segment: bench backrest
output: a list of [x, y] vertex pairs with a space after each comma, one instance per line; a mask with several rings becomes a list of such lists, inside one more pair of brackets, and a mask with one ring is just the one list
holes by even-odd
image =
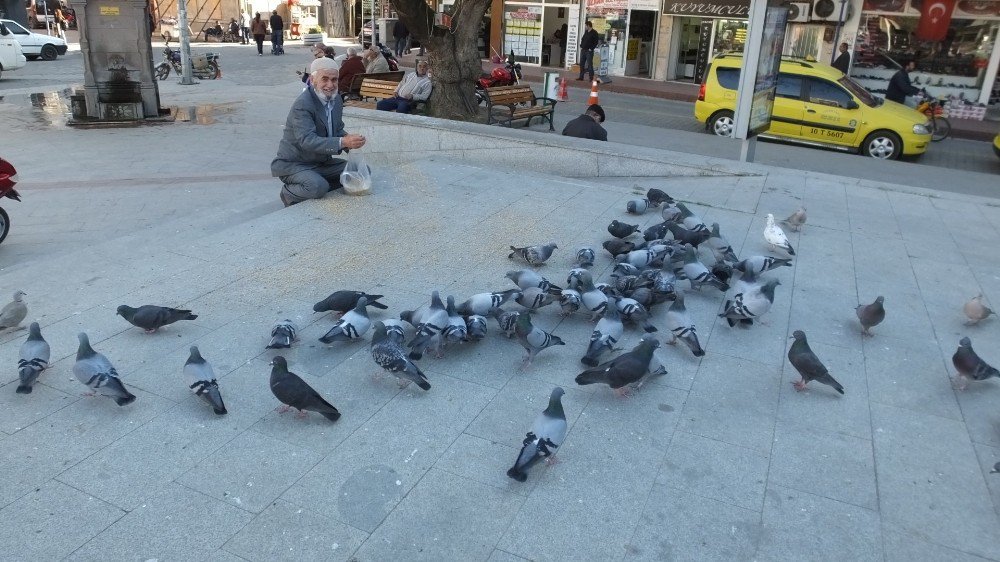
[[492, 104], [502, 105], [506, 105], [535, 100], [535, 95], [530, 86], [516, 86], [502, 86], [485, 89]]
[[348, 93], [359, 94], [363, 80], [368, 79], [381, 80], [397, 82], [401, 81], [404, 76], [404, 71], [391, 71], [393, 72], [369, 73], [363, 73], [354, 75]]
[[381, 99], [390, 98], [394, 95], [398, 82], [383, 80], [377, 80], [365, 77], [360, 88], [360, 96], [363, 98], [376, 98]]

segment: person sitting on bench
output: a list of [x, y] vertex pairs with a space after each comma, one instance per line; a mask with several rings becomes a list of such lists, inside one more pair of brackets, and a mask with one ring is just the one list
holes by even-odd
[[384, 111], [395, 111], [401, 113], [410, 113], [415, 106], [415, 102], [426, 101], [431, 94], [432, 84], [428, 74], [429, 64], [425, 59], [417, 63], [416, 71], [407, 73], [395, 89], [394, 96], [377, 102], [376, 109]]

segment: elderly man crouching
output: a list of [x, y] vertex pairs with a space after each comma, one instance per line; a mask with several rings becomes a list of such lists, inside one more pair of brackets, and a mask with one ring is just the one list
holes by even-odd
[[366, 142], [365, 136], [345, 133], [342, 117], [343, 103], [337, 92], [338, 78], [337, 63], [328, 58], [320, 58], [313, 61], [310, 66], [311, 86], [303, 91], [295, 100], [288, 115], [276, 157], [271, 164], [272, 175], [280, 178], [284, 185], [279, 196], [286, 207], [307, 199], [320, 198], [333, 189], [340, 188], [340, 175], [346, 165], [345, 160], [332, 157], [344, 150], [361, 148]]

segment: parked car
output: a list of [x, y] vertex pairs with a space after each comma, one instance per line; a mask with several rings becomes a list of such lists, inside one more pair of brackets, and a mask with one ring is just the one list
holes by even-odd
[[68, 49], [65, 41], [58, 37], [51, 36], [32, 32], [12, 20], [0, 20], [11, 33], [14, 39], [19, 42], [24, 54], [30, 61], [40, 57], [44, 60], [54, 60], [60, 55], [64, 55]]
[[12, 33], [0, 19], [0, 77], [1, 79], [4, 71], [9, 71], [18, 69], [26, 65], [26, 59], [20, 45]]
[[[878, 159], [896, 159], [903, 155], [919, 155], [925, 152], [931, 141], [931, 133], [926, 116], [906, 106], [874, 96], [840, 71], [822, 63], [785, 57], [781, 62], [770, 127], [762, 136], [843, 150], [852, 150]], [[720, 136], [731, 136], [735, 124], [734, 115], [743, 56], [739, 54], [724, 54], [713, 60], [705, 76], [695, 106], [695, 116], [711, 132]]]

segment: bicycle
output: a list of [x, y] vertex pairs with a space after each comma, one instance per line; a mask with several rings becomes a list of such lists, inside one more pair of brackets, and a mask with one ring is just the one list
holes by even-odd
[[935, 142], [943, 140], [949, 136], [951, 132], [951, 124], [945, 115], [945, 110], [941, 99], [932, 97], [925, 93], [923, 101], [916, 106], [916, 110], [926, 115], [929, 120], [929, 125], [931, 132], [931, 140]]

